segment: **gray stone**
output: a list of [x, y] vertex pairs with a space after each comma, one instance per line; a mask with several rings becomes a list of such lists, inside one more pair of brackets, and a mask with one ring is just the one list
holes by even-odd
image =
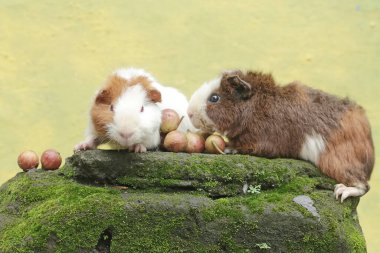
[[[332, 197], [332, 188], [335, 182], [324, 176], [311, 164], [301, 161], [282, 159], [269, 159], [238, 155], [177, 154], [158, 152], [149, 152], [145, 154], [133, 154], [125, 152], [95, 150], [77, 153], [67, 159], [64, 167], [56, 171], [38, 171], [21, 173], [0, 187], [0, 252], [194, 252], [366, 252], [365, 244], [356, 213], [359, 198], [350, 198], [341, 204]], [[244, 184], [261, 187], [261, 192], [253, 194], [243, 192]]]
[[317, 220], [320, 220], [320, 216], [318, 212], [317, 213], [317, 209], [313, 206], [314, 202], [309, 196], [303, 195], [301, 195], [296, 197], [292, 200], [295, 202], [306, 208], [311, 214], [319, 219]]

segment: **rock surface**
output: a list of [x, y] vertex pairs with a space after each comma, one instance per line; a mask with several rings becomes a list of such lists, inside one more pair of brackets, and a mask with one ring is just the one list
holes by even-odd
[[149, 152], [145, 154], [133, 154], [122, 151], [104, 151], [96, 150], [76, 153], [66, 161], [65, 167], [57, 171], [47, 171], [37, 170], [20, 173], [0, 188], [0, 252], [191, 252], [366, 252], [365, 241], [361, 231], [356, 213], [359, 198], [350, 198], [342, 204], [332, 198], [332, 188], [335, 182], [320, 174], [316, 168], [306, 162], [286, 159], [269, 159], [238, 155], [175, 154], [166, 152]]

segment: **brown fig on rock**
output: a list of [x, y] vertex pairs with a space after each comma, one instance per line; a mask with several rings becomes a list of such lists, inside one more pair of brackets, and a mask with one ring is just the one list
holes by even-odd
[[187, 146], [185, 151], [188, 153], [201, 153], [204, 151], [205, 147], [205, 140], [202, 135], [188, 131], [186, 134], [187, 142]]
[[205, 143], [205, 147], [206, 153], [217, 154], [224, 154], [225, 144], [225, 142], [221, 136], [217, 135], [211, 135], [206, 139]]
[[177, 130], [173, 131], [172, 131], [167, 134], [164, 140], [164, 148], [169, 151], [174, 152], [184, 152], [187, 146], [187, 141], [186, 134]]
[[39, 158], [37, 154], [34, 151], [28, 150], [23, 152], [18, 156], [18, 160], [17, 160], [19, 167], [25, 171], [27, 171], [38, 167], [39, 163]]
[[62, 160], [60, 153], [53, 149], [47, 149], [49, 150], [45, 150], [41, 156], [41, 165], [43, 169], [48, 170], [55, 170], [59, 168], [61, 164]]

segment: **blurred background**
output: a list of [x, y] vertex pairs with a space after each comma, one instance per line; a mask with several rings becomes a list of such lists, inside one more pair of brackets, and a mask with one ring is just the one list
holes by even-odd
[[[258, 70], [272, 73], [279, 84], [285, 84], [297, 79], [310, 86], [341, 96], [348, 96], [362, 105], [366, 110], [372, 125], [375, 147], [380, 142], [380, 87], [379, 83], [380, 63], [380, 0], [358, 1], [315, 1], [279, 0], [261, 1], [239, 0], [235, 1], [219, 0], [206, 1], [200, 0], [155, 0], [115, 1], [96, 0], [86, 1], [22, 0], [0, 1], [0, 152], [2, 165], [0, 169], [0, 185], [20, 171], [16, 162], [18, 154], [25, 149], [32, 149], [41, 154], [46, 148], [56, 148], [64, 158], [71, 155], [74, 144], [82, 140], [91, 100], [96, 90], [115, 68], [131, 66], [141, 67], [152, 73], [160, 83], [176, 87], [188, 96], [205, 81], [214, 77], [225, 69], [235, 68]], [[362, 198], [358, 209], [360, 222], [362, 226], [370, 253], [380, 252], [380, 168], [376, 165], [371, 181], [371, 191]], [[375, 155], [379, 158], [378, 148]]]

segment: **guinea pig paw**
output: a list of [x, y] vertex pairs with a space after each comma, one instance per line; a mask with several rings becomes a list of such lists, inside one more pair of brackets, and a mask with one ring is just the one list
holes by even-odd
[[96, 148], [94, 144], [94, 142], [90, 141], [84, 141], [86, 142], [82, 142], [78, 144], [74, 147], [74, 152], [80, 151], [83, 150], [88, 150]]
[[134, 147], [134, 152], [137, 153], [143, 153], [147, 152], [147, 149], [144, 145], [140, 144], [136, 144]]
[[343, 193], [347, 187], [343, 184], [337, 184], [336, 186], [335, 184], [334, 195], [336, 200], [339, 200], [340, 196], [342, 196]]
[[355, 187], [348, 187], [343, 184], [336, 184], [335, 187], [334, 194], [336, 199], [338, 200], [340, 196], [342, 202], [347, 198], [352, 196], [353, 197], [358, 196], [362, 196], [365, 192], [363, 189]]
[[224, 153], [229, 154], [237, 154], [238, 152], [238, 150], [230, 148], [226, 147], [228, 148], [225, 148]]
[[345, 185], [340, 183], [341, 184], [336, 184], [334, 187], [334, 195], [335, 193], [339, 188], [346, 187]]

